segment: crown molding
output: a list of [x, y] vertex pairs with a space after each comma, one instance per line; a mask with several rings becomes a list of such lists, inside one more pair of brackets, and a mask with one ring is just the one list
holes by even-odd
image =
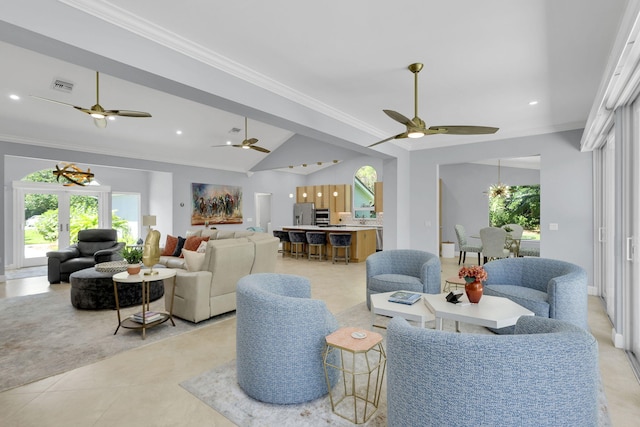
[[158, 44], [175, 51], [251, 84], [318, 112], [362, 131], [380, 138], [384, 137], [385, 133], [354, 117], [316, 99], [294, 89], [239, 63], [225, 56], [219, 54], [204, 46], [173, 32], [107, 1], [97, 2], [93, 0], [57, 0], [62, 3]]

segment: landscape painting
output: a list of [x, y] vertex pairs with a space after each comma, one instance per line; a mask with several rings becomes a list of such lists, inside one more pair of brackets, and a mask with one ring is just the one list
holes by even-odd
[[192, 183], [192, 206], [191, 225], [235, 224], [239, 224], [243, 223], [242, 205], [242, 187], [236, 186], [196, 183]]

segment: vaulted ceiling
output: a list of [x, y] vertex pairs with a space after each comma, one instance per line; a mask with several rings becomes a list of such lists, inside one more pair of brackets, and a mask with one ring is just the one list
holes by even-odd
[[[397, 1], [302, 2], [289, 0], [227, 2], [127, 0], [36, 0], [4, 4], [0, 13], [0, 140], [246, 172], [280, 168], [295, 173], [308, 173], [363, 154], [386, 158], [401, 150], [420, 150], [449, 145], [466, 144], [584, 127], [606, 65], [626, 1], [571, 0]], [[411, 118], [414, 114], [413, 77], [406, 67], [413, 62], [425, 63], [419, 77], [419, 116], [430, 125], [479, 125], [500, 127], [495, 135], [471, 136], [434, 135], [415, 140], [403, 139], [368, 148], [372, 143], [404, 131], [404, 127], [381, 112], [389, 108]], [[66, 105], [38, 100], [36, 96], [87, 108], [96, 103], [95, 71], [100, 71], [100, 104], [106, 109], [149, 111], [151, 118], [119, 118], [98, 129], [89, 116]], [[272, 153], [213, 146], [241, 142], [245, 134], [244, 117], [248, 117], [247, 136]], [[71, 93], [57, 90], [52, 86], [55, 79], [74, 84]], [[20, 95], [20, 100], [9, 99], [10, 94]]]

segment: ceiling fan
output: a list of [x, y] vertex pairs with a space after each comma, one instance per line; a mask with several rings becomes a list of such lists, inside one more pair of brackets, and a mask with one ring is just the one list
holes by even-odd
[[389, 117], [406, 126], [406, 131], [370, 145], [367, 147], [372, 147], [394, 139], [411, 138], [420, 138], [426, 135], [438, 134], [465, 135], [494, 134], [499, 128], [480, 126], [465, 126], [461, 125], [447, 126], [433, 126], [426, 128], [425, 122], [418, 117], [418, 74], [423, 68], [423, 63], [413, 63], [407, 67], [414, 75], [414, 101], [415, 115], [412, 120], [395, 111], [391, 110], [383, 110]]
[[259, 140], [255, 138], [247, 139], [247, 117], [245, 117], [245, 138], [241, 144], [236, 144], [216, 145], [212, 147], [225, 147], [230, 146], [238, 148], [248, 149], [252, 149], [260, 152], [267, 153], [271, 153], [268, 149], [255, 145]]
[[55, 100], [32, 95], [32, 97], [43, 100], [59, 104], [70, 106], [93, 117], [95, 125], [100, 128], [105, 128], [107, 124], [106, 118], [110, 116], [132, 117], [137, 118], [152, 117], [149, 113], [145, 112], [126, 110], [105, 110], [99, 103], [99, 72], [96, 72], [96, 104], [89, 108], [81, 107]]

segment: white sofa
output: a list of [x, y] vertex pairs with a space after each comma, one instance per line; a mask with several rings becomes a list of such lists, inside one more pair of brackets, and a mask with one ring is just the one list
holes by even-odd
[[[172, 315], [196, 323], [236, 309], [236, 285], [239, 279], [247, 275], [257, 273], [274, 272], [279, 243], [278, 239], [266, 233], [243, 231], [206, 230], [188, 231], [187, 236], [209, 237], [204, 255], [203, 265], [196, 271], [188, 271], [185, 259], [171, 256], [161, 256], [159, 263], [169, 268], [173, 268], [177, 271]], [[169, 279], [165, 284], [165, 306], [168, 311], [170, 307], [171, 283]]]

